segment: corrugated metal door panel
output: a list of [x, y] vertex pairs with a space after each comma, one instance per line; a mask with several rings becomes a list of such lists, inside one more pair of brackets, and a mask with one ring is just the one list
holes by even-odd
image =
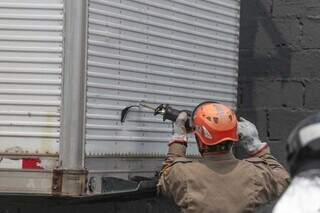
[[0, 2], [0, 153], [16, 155], [39, 155], [43, 156], [50, 155], [57, 155], [59, 151], [60, 121], [61, 94], [62, 78], [63, 32], [63, 0], [8, 0]]
[[[144, 109], [133, 111], [128, 116], [127, 122], [122, 126], [119, 121], [121, 109], [126, 106], [134, 104], [141, 100], [156, 104], [167, 103], [182, 109], [191, 109], [200, 102], [204, 100], [214, 100], [223, 102], [232, 106], [236, 105], [238, 53], [239, 19], [240, 2], [236, 0], [166, 0], [160, 1], [152, 0], [148, 1], [142, 0], [89, 0], [87, 94], [86, 155], [152, 155], [156, 156], [166, 153], [167, 149], [166, 143], [171, 135], [171, 123], [162, 121], [160, 117], [154, 117], [152, 112]], [[189, 154], [197, 154], [197, 148], [193, 138], [188, 149]]]

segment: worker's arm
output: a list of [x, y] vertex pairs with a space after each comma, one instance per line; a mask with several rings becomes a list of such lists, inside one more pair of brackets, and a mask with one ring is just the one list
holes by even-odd
[[164, 164], [164, 168], [165, 168], [170, 165], [177, 159], [185, 158], [186, 154], [187, 142], [187, 132], [185, 126], [185, 124], [187, 120], [187, 113], [185, 112], [181, 112], [178, 117], [176, 121], [174, 123], [174, 127], [173, 129], [174, 133], [169, 142], [168, 147], [168, 151]]
[[174, 133], [172, 137], [169, 142], [168, 146], [169, 146], [167, 155], [162, 168], [158, 185], [158, 190], [160, 193], [173, 198], [177, 204], [179, 203], [182, 205], [183, 196], [179, 195], [179, 191], [182, 192], [184, 186], [182, 177], [179, 177], [179, 172], [177, 172], [178, 168], [175, 164], [179, 163], [190, 162], [184, 157], [186, 156], [187, 140], [187, 132], [185, 126], [187, 119], [187, 113], [181, 112], [178, 117], [174, 124]]
[[[270, 152], [269, 146], [257, 154], [252, 158], [247, 159], [247, 160], [255, 163], [255, 166], [266, 172], [271, 173], [270, 178], [271, 176], [270, 185], [272, 186], [271, 189], [277, 197], [281, 195], [285, 190], [288, 186], [290, 182], [290, 177], [287, 171]], [[262, 161], [252, 161], [253, 158], [258, 158]]]
[[272, 192], [274, 194], [278, 196], [286, 189], [289, 183], [290, 179], [289, 175], [285, 168], [271, 155], [269, 147], [267, 143], [263, 143], [259, 138], [258, 132], [254, 124], [242, 118], [241, 117], [238, 127], [238, 131], [240, 138], [240, 143], [243, 147], [248, 153], [252, 157], [247, 159], [247, 160], [255, 165], [265, 175], [266, 179], [266, 188], [269, 188]]

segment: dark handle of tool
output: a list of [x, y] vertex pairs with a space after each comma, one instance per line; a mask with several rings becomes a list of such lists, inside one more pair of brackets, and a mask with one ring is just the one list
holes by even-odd
[[186, 124], [185, 126], [187, 131], [190, 132], [192, 131], [191, 122], [191, 112], [187, 110], [178, 110], [171, 107], [167, 104], [165, 105], [161, 104], [155, 109], [154, 114], [155, 115], [161, 114], [163, 117], [163, 121], [168, 120], [175, 122], [179, 114], [184, 111], [185, 112], [186, 112], [188, 116], [188, 121], [187, 119]]
[[164, 122], [165, 120], [169, 120], [175, 122], [181, 111], [175, 109], [169, 106], [167, 106], [164, 115], [163, 113], [163, 118]]

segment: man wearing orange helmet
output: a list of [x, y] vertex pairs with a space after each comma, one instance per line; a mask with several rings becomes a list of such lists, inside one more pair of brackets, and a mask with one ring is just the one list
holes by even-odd
[[[286, 189], [289, 179], [288, 173], [275, 158], [271, 155], [267, 144], [260, 141], [256, 127], [248, 121], [242, 118], [239, 123], [233, 110], [226, 106], [218, 103], [210, 102], [204, 102], [195, 109], [191, 117], [191, 120], [199, 150], [202, 157], [199, 161], [192, 161], [186, 158], [187, 138], [187, 131], [185, 127], [188, 117], [186, 112], [181, 112], [174, 124], [174, 134], [170, 140], [168, 154], [162, 170], [158, 185], [159, 192], [172, 198], [184, 213], [220, 213], [254, 212], [256, 208], [275, 199]], [[232, 152], [232, 145], [237, 142], [241, 144], [251, 157], [244, 160], [239, 160], [235, 158]]]

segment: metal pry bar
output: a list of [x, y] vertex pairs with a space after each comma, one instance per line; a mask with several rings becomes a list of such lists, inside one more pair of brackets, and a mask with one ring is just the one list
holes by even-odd
[[144, 101], [143, 100], [139, 102], [139, 105], [145, 108], [149, 109], [153, 111], [155, 111], [156, 108], [149, 105]]
[[143, 107], [149, 109], [153, 111], [155, 111], [156, 108], [153, 107], [147, 104], [145, 101], [141, 100], [138, 104], [139, 105], [131, 105], [124, 108], [121, 112], [121, 123], [125, 122], [125, 120], [131, 108], [135, 108], [136, 107], [138, 108]]

